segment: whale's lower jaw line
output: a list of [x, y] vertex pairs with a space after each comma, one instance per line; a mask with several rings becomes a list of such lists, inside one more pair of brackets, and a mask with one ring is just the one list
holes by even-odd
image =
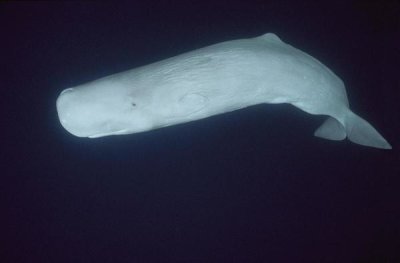
[[117, 135], [126, 134], [128, 131], [128, 129], [124, 129], [120, 130], [114, 132], [100, 133], [99, 133], [87, 136], [89, 138], [97, 138], [106, 136]]

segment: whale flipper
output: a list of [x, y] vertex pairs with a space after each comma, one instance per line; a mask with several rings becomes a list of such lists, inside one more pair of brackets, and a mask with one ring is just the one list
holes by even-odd
[[391, 145], [381, 136], [375, 128], [366, 121], [352, 112], [353, 111], [348, 111], [344, 124], [334, 118], [330, 117], [315, 131], [314, 135], [321, 138], [332, 140], [342, 140], [346, 138], [353, 142], [361, 145], [379, 148], [384, 149], [392, 149]]
[[330, 117], [315, 131], [314, 135], [321, 138], [332, 140], [344, 140], [346, 137], [346, 132], [342, 124], [334, 118]]
[[379, 148], [384, 149], [392, 149], [391, 145], [383, 138], [375, 128], [366, 121], [352, 112], [353, 111], [349, 111], [346, 117], [345, 123], [345, 127], [348, 139], [353, 142], [361, 145]]

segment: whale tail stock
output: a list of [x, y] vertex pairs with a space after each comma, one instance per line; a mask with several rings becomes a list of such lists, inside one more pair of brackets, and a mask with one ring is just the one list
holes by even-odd
[[353, 142], [361, 145], [383, 149], [392, 149], [391, 145], [383, 138], [375, 128], [366, 121], [349, 110], [347, 113], [343, 123], [334, 118], [330, 117], [315, 131], [314, 135], [323, 138], [333, 140], [342, 140], [346, 138]]

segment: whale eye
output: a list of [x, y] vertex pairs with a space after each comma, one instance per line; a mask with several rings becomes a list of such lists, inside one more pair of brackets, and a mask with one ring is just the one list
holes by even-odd
[[132, 102], [131, 105], [132, 107], [136, 107], [136, 103]]

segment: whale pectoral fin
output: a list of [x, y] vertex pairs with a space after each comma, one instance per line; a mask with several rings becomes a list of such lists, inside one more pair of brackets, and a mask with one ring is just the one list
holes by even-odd
[[346, 133], [345, 129], [341, 123], [335, 119], [331, 117], [329, 117], [314, 133], [315, 136], [326, 139], [333, 140], [344, 140], [346, 137]]
[[379, 134], [379, 132], [366, 121], [352, 112], [350, 110], [346, 117], [345, 123], [347, 136], [349, 140], [355, 143], [362, 145], [383, 149], [392, 149], [391, 145]]
[[330, 117], [316, 130], [314, 134], [315, 136], [331, 140], [344, 140], [346, 137], [351, 141], [358, 144], [382, 149], [392, 149], [391, 145], [366, 121], [352, 112], [350, 110], [346, 115], [344, 125], [334, 118]]

